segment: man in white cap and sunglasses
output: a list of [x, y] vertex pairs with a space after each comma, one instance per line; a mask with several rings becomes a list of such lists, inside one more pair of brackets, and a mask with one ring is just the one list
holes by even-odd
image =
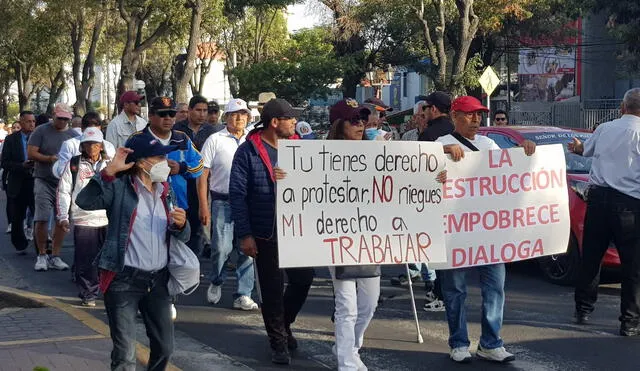
[[[251, 298], [255, 280], [253, 262], [252, 258], [242, 253], [239, 248], [239, 241], [234, 238], [234, 224], [231, 218], [229, 191], [229, 182], [234, 155], [239, 146], [244, 143], [248, 132], [246, 127], [250, 120], [251, 114], [246, 102], [241, 99], [233, 99], [228, 102], [224, 115], [226, 128], [210, 136], [206, 141], [202, 149], [204, 164], [202, 175], [198, 181], [198, 194], [201, 225], [207, 227], [211, 221], [211, 250], [212, 270], [209, 276], [210, 283], [207, 293], [207, 301], [212, 304], [216, 304], [220, 301], [222, 293], [222, 286], [226, 279], [226, 263], [232, 251], [236, 250], [238, 254], [238, 259], [236, 263], [236, 273], [238, 285], [237, 290], [234, 296], [233, 308], [248, 311], [258, 309], [258, 305]], [[208, 202], [209, 197], [211, 201], [210, 210]]]

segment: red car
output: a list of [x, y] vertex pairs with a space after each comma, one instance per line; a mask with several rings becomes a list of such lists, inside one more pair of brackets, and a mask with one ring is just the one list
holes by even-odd
[[[577, 277], [583, 243], [584, 220], [586, 209], [586, 193], [591, 163], [591, 159], [568, 152], [567, 145], [574, 136], [583, 141], [590, 137], [591, 133], [585, 130], [540, 126], [502, 126], [500, 127], [481, 127], [479, 133], [493, 139], [500, 148], [510, 148], [516, 146], [526, 139], [533, 141], [538, 145], [553, 144], [559, 143], [564, 145], [569, 192], [569, 200], [571, 233], [567, 253], [539, 258], [538, 261], [545, 278], [557, 284], [573, 284]], [[620, 268], [620, 260], [617, 250], [611, 245], [605, 255], [602, 263], [603, 267], [612, 268]]]

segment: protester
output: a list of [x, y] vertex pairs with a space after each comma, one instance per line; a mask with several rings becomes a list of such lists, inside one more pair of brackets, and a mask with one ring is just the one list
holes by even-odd
[[[282, 99], [272, 99], [264, 105], [258, 127], [249, 134], [246, 141], [236, 151], [231, 170], [229, 186], [229, 196], [231, 208], [231, 218], [234, 224], [234, 232], [244, 254], [255, 259], [262, 301], [262, 314], [272, 350], [272, 362], [278, 364], [290, 364], [290, 350], [295, 350], [298, 344], [290, 328], [305, 301], [313, 280], [314, 272], [313, 268], [294, 268], [278, 269], [278, 247], [276, 235], [275, 204], [276, 204], [274, 168], [277, 162], [278, 139], [290, 139], [295, 136], [296, 112], [288, 102]], [[288, 283], [285, 291], [283, 272], [287, 275]]]
[[111, 354], [111, 370], [134, 370], [136, 366], [136, 314], [139, 309], [150, 343], [150, 355], [147, 370], [165, 370], [173, 351], [174, 332], [171, 310], [172, 299], [168, 291], [169, 272], [167, 268], [169, 235], [186, 242], [189, 236], [189, 229], [185, 211], [180, 208], [173, 208], [173, 194], [167, 181], [170, 169], [166, 159], [167, 154], [176, 150], [177, 146], [166, 146], [149, 134], [133, 135], [125, 144], [126, 148], [118, 148], [116, 155], [106, 168], [92, 178], [89, 183], [77, 196], [76, 205], [85, 210], [106, 210], [109, 217], [109, 223], [104, 244], [97, 263], [100, 273], [100, 289], [103, 293], [113, 346]]
[[[241, 99], [233, 99], [228, 102], [224, 115], [226, 128], [219, 132], [214, 134], [206, 141], [202, 151], [204, 162], [204, 169], [198, 183], [199, 198], [201, 202], [200, 207], [200, 217], [202, 224], [206, 226], [211, 220], [211, 252], [212, 270], [208, 278], [210, 283], [207, 293], [207, 301], [212, 304], [217, 304], [221, 298], [222, 286], [226, 279], [226, 264], [232, 251], [238, 252], [238, 258], [236, 262], [236, 274], [238, 287], [234, 297], [233, 308], [244, 310], [257, 310], [258, 306], [251, 298], [255, 277], [254, 272], [253, 259], [240, 251], [238, 239], [234, 239], [234, 223], [231, 218], [229, 190], [229, 179], [234, 155], [239, 146], [244, 143], [248, 133], [246, 126], [250, 117], [250, 112], [245, 101]], [[209, 193], [211, 200], [211, 208], [209, 212], [208, 197]]]
[[44, 124], [46, 124], [50, 122], [51, 121], [51, 117], [47, 114], [45, 113], [41, 113], [36, 117], [36, 121], [35, 126], [36, 128]]
[[189, 113], [188, 108], [188, 104], [186, 103], [178, 103], [176, 106], [176, 111], [175, 122], [180, 122], [188, 119], [188, 115]]
[[[62, 145], [58, 154], [58, 159], [54, 164], [52, 168], [53, 173], [57, 178], [61, 177], [69, 160], [73, 157], [81, 154], [81, 148], [80, 144], [81, 138], [81, 134], [65, 141]], [[101, 122], [98, 114], [94, 112], [88, 112], [81, 118], [79, 127], [71, 128], [80, 134], [84, 133], [87, 128], [101, 128]], [[103, 149], [107, 158], [113, 158], [115, 151], [114, 145], [105, 140], [103, 142]]]
[[34, 180], [33, 176], [34, 166], [34, 162], [28, 159], [28, 145], [29, 139], [35, 127], [35, 117], [32, 111], [22, 111], [20, 114], [20, 131], [10, 134], [5, 140], [2, 150], [1, 162], [3, 170], [7, 176], [7, 182], [6, 191], [9, 205], [11, 209], [9, 213], [11, 217], [10, 222], [13, 227], [11, 230], [11, 241], [18, 254], [25, 255], [29, 242], [22, 226], [25, 220], [27, 209], [35, 210], [34, 199]]
[[[181, 122], [176, 122], [172, 129], [186, 133], [198, 151], [201, 151], [204, 144], [210, 135], [215, 134], [215, 128], [207, 122], [208, 104], [206, 98], [196, 95], [191, 98], [189, 102], [189, 114], [188, 119]], [[208, 243], [205, 228], [201, 225], [199, 217], [199, 207], [200, 201], [198, 198], [196, 179], [189, 179], [187, 182], [187, 201], [190, 206], [187, 210], [187, 214], [191, 229], [191, 234], [188, 245], [197, 255], [203, 250]]]
[[65, 270], [70, 267], [59, 257], [65, 232], [60, 226], [55, 225], [53, 234], [52, 255], [48, 257], [46, 253], [48, 230], [48, 224], [56, 204], [56, 191], [59, 181], [52, 171], [53, 165], [58, 159], [57, 155], [64, 141], [76, 136], [77, 132], [69, 129], [68, 124], [72, 117], [71, 107], [63, 103], [58, 103], [54, 109], [54, 121], [37, 127], [28, 140], [28, 158], [35, 162], [34, 183], [35, 209], [34, 219], [37, 248], [39, 253], [34, 267], [35, 271], [45, 271], [50, 268], [58, 270]]
[[[469, 349], [465, 303], [467, 292], [466, 277], [474, 271], [479, 274], [482, 297], [482, 313], [480, 341], [476, 355], [480, 358], [497, 362], [509, 362], [515, 359], [514, 355], [506, 351], [499, 333], [502, 326], [504, 299], [505, 265], [501, 263], [497, 264], [437, 271], [441, 282], [449, 330], [450, 358], [456, 362], [468, 362], [472, 359]], [[455, 125], [455, 131], [436, 140], [443, 144], [445, 153], [450, 154], [453, 161], [460, 161], [468, 151], [483, 151], [499, 149], [498, 145], [490, 138], [477, 134], [482, 120], [482, 114], [489, 111], [476, 98], [469, 96], [460, 96], [451, 105], [451, 116]], [[531, 156], [535, 151], [535, 143], [525, 139], [521, 144], [526, 154]]]
[[20, 131], [21, 129], [21, 127], [20, 122], [16, 121], [12, 126], [11, 131], [11, 133], [15, 133]]
[[295, 129], [298, 136], [302, 139], [307, 139], [312, 140], [317, 138], [317, 137], [316, 133], [312, 129], [310, 124], [304, 121], [301, 121], [296, 123], [296, 129]]
[[134, 91], [127, 91], [120, 96], [119, 103], [120, 113], [107, 125], [106, 140], [111, 143], [117, 148], [123, 146], [129, 137], [135, 132], [143, 130], [147, 124], [145, 120], [140, 116], [141, 108], [141, 102], [144, 98]]
[[[374, 314], [380, 293], [380, 266], [347, 266], [345, 267], [329, 267], [332, 279], [335, 299], [335, 346], [333, 350], [338, 362], [338, 370], [367, 370], [360, 358], [359, 351], [362, 346], [364, 334]], [[362, 140], [365, 125], [360, 116], [360, 109], [351, 102], [343, 100], [331, 107], [330, 114], [332, 124], [327, 140]]]
[[208, 113], [207, 120], [208, 123], [214, 127], [214, 133], [223, 130], [226, 125], [219, 123], [220, 108], [217, 101], [213, 100], [208, 102], [207, 113]]
[[497, 110], [494, 112], [493, 119], [493, 125], [496, 126], [506, 126], [509, 124], [508, 121], [508, 116], [506, 111], [502, 110]]
[[[74, 268], [75, 282], [78, 288], [82, 306], [95, 307], [99, 289], [98, 280], [98, 268], [93, 264], [104, 242], [109, 221], [105, 210], [86, 211], [76, 206], [75, 201], [78, 194], [89, 182], [91, 178], [105, 168], [111, 157], [106, 157], [103, 135], [98, 126], [86, 127], [79, 142], [80, 155], [74, 156], [67, 162], [61, 175], [57, 191], [57, 212], [56, 219], [61, 228], [66, 232], [70, 232], [70, 220], [74, 226]], [[83, 117], [83, 123], [87, 121]]]
[[640, 336], [640, 165], [638, 161], [640, 152], [640, 88], [633, 88], [625, 93], [621, 109], [622, 117], [599, 125], [591, 137], [583, 143], [575, 137], [568, 147], [571, 152], [593, 158], [589, 179], [589, 188], [584, 228], [582, 256], [575, 292], [576, 321], [580, 324], [587, 324], [597, 301], [601, 264], [604, 255], [610, 245], [610, 241], [614, 241], [620, 257], [622, 277], [620, 328], [619, 333], [623, 336]]
[[451, 98], [446, 92], [436, 91], [427, 96], [425, 99], [424, 111], [427, 122], [427, 126], [418, 139], [421, 141], [434, 141], [443, 136], [450, 134], [455, 130], [449, 114], [451, 106]]
[[413, 112], [414, 113], [411, 119], [411, 124], [413, 127], [402, 135], [401, 140], [406, 141], [418, 141], [421, 134], [427, 126], [427, 121], [426, 113], [422, 111], [426, 108], [426, 102], [420, 101], [415, 104]]

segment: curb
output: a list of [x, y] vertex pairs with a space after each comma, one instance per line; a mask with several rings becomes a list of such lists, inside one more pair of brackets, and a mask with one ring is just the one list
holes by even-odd
[[[62, 311], [79, 321], [96, 332], [110, 339], [110, 333], [108, 325], [90, 314], [81, 309], [76, 308], [71, 305], [58, 300], [53, 297], [16, 289], [4, 286], [0, 286], [0, 293], [16, 297], [17, 299], [52, 307]], [[136, 342], [136, 357], [138, 362], [144, 366], [148, 366], [148, 362], [150, 354], [149, 348], [139, 342]], [[182, 371], [181, 369], [169, 362], [166, 368], [167, 371]]]

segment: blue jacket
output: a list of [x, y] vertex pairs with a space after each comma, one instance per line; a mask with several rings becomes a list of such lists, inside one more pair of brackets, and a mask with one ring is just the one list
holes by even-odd
[[[86, 210], [95, 210], [106, 209], [109, 222], [105, 241], [97, 258], [99, 268], [110, 272], [106, 274], [100, 273], [100, 289], [105, 292], [116, 273], [124, 269], [125, 254], [138, 203], [138, 197], [133, 184], [134, 179], [128, 174], [117, 177], [107, 176], [103, 171], [94, 176], [87, 185], [77, 196], [75, 205]], [[175, 230], [168, 226], [168, 233], [186, 243], [190, 236], [190, 229], [188, 221], [182, 230]], [[162, 197], [168, 215], [170, 198], [174, 197], [168, 183], [163, 183], [164, 189]]]
[[[187, 196], [187, 179], [197, 179], [202, 173], [203, 165], [202, 156], [194, 146], [188, 135], [183, 132], [176, 130], [172, 130], [171, 138], [169, 145], [177, 145], [178, 149], [168, 154], [166, 158], [180, 163], [180, 170], [179, 174], [170, 176], [169, 181], [176, 197], [177, 206], [183, 209], [187, 210], [189, 207]], [[139, 134], [144, 132], [152, 135], [149, 131], [149, 125], [143, 130], [134, 134]]]
[[240, 145], [235, 154], [230, 175], [229, 192], [231, 211], [231, 217], [234, 223], [234, 233], [238, 239], [251, 235], [256, 238], [267, 239], [273, 239], [276, 225], [275, 214], [276, 210], [275, 179], [270, 160], [260, 136], [261, 129], [251, 131], [244, 143]]

